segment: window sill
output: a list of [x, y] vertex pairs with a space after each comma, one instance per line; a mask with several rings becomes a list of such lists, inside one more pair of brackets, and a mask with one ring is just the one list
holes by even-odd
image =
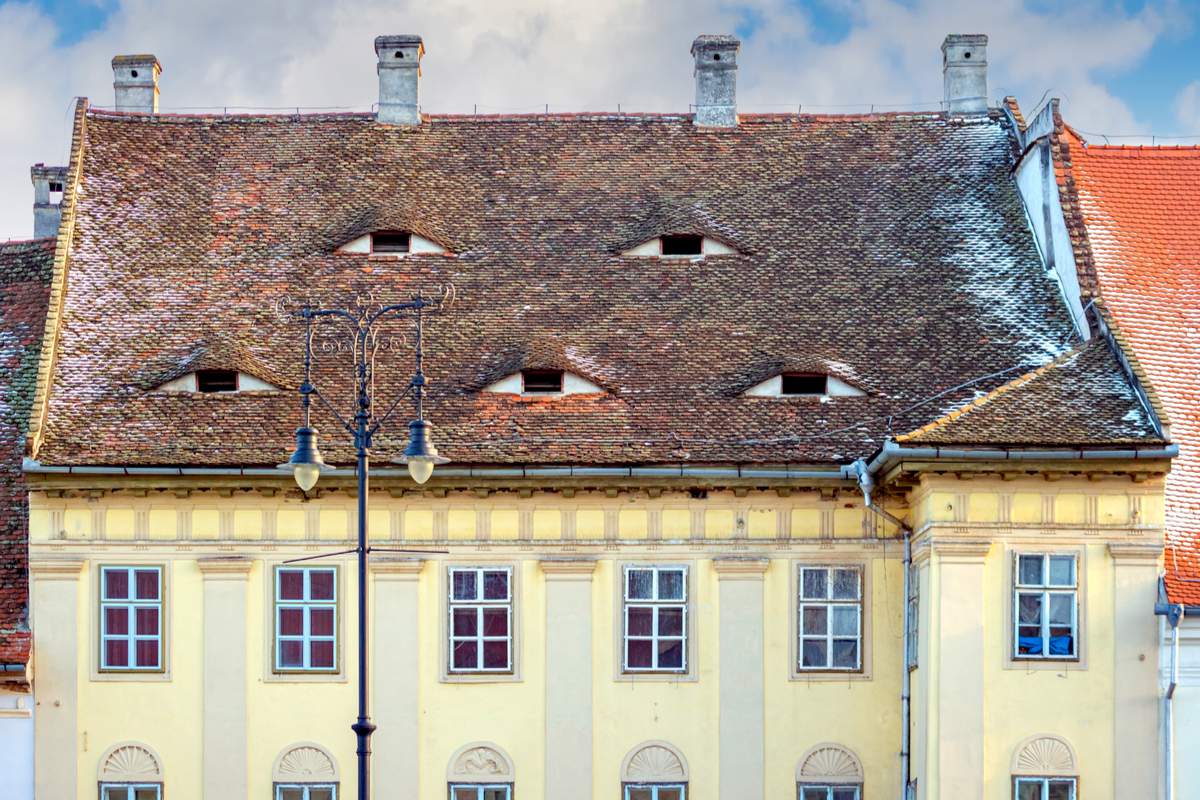
[[1018, 658], [1010, 657], [1005, 660], [1005, 669], [1011, 670], [1028, 671], [1083, 671], [1087, 669], [1087, 664], [1085, 660], [1079, 657], [1063, 658]]
[[138, 671], [101, 670], [93, 669], [90, 676], [92, 682], [158, 683], [171, 681], [172, 677], [169, 669]]
[[646, 682], [669, 683], [698, 682], [698, 676], [690, 671], [679, 672], [657, 671], [619, 671], [613, 679], [619, 682]]
[[455, 673], [443, 672], [440, 678], [440, 683], [453, 684], [492, 684], [519, 683], [523, 682], [523, 677], [518, 671], [512, 672], [488, 672], [466, 673]]
[[838, 683], [868, 681], [873, 679], [871, 672], [864, 670], [822, 670], [802, 671], [793, 669], [789, 677], [789, 681], [805, 683]]
[[347, 683], [348, 677], [344, 672], [278, 672], [270, 671], [264, 677], [264, 682], [269, 683]]

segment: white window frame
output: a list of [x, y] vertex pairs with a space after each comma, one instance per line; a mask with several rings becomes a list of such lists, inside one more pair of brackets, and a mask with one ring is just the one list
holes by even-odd
[[[163, 796], [162, 783], [117, 783], [107, 782], [100, 784], [99, 793], [100, 800], [135, 800], [137, 789], [152, 789], [156, 792], [155, 796], [156, 800], [160, 800]], [[109, 791], [106, 798], [105, 790], [120, 790], [121, 788], [126, 790], [125, 798], [120, 798], [119, 794]]]
[[834, 800], [834, 791], [839, 790], [845, 790], [849, 789], [855, 792], [853, 800], [862, 800], [862, 784], [840, 784], [818, 783], [797, 783], [797, 796], [798, 800], [806, 800], [805, 795], [805, 791], [810, 792], [814, 790], [825, 790], [825, 797], [819, 800]]
[[1040, 800], [1049, 800], [1050, 783], [1069, 783], [1071, 792], [1068, 800], [1077, 800], [1078, 794], [1078, 783], [1076, 777], [1062, 776], [1039, 776], [1035, 777], [1025, 776], [1014, 777], [1012, 797], [1016, 800], [1019, 796], [1019, 791], [1022, 784], [1028, 784], [1041, 785]]
[[661, 789], [676, 789], [680, 790], [680, 800], [687, 800], [687, 795], [688, 783], [668, 783], [654, 782], [650, 783], [642, 782], [627, 782], [623, 784], [623, 796], [624, 800], [630, 800], [630, 789], [652, 789], [652, 800], [659, 800], [659, 793]]
[[299, 789], [303, 791], [302, 800], [309, 800], [310, 796], [310, 790], [315, 789], [327, 789], [332, 790], [332, 800], [337, 800], [338, 796], [338, 784], [334, 783], [275, 783], [275, 796], [276, 800], [282, 800], [282, 793], [284, 789]]
[[[337, 568], [284, 565], [279, 565], [275, 567], [273, 601], [274, 638], [272, 645], [274, 671], [281, 674], [301, 673], [333, 674], [339, 672], [340, 652], [338, 639], [339, 619], [339, 576]], [[303, 599], [281, 599], [281, 577], [284, 572], [303, 572]], [[333, 579], [333, 599], [311, 599], [311, 574], [319, 572], [330, 572]], [[315, 609], [331, 609], [333, 616], [332, 635], [315, 635], [311, 633], [311, 612]], [[280, 622], [281, 611], [301, 608], [303, 617], [301, 635], [282, 635]], [[322, 641], [333, 642], [333, 666], [311, 666], [311, 643]], [[283, 666], [282, 661], [282, 644], [290, 641], [297, 641], [302, 643], [303, 664], [299, 666]]]
[[[1080, 560], [1075, 553], [1049, 552], [1019, 552], [1014, 552], [1013, 569], [1012, 615], [1012, 656], [1014, 660], [1051, 661], [1078, 661], [1080, 657]], [[1050, 598], [1054, 596], [1069, 596], [1071, 600], [1071, 632], [1072, 652], [1068, 654], [1050, 654], [1050, 627], [1064, 627], [1050, 624]], [[1021, 624], [1020, 607], [1021, 595], [1040, 595], [1040, 634], [1042, 645], [1042, 653], [1020, 653], [1020, 629], [1031, 626]], [[1042, 582], [1038, 584], [1025, 584], [1021, 582], [1021, 562], [1022, 558], [1042, 558]], [[1052, 559], [1070, 559], [1072, 564], [1072, 579], [1070, 584], [1050, 584], [1050, 564]]]
[[[679, 564], [658, 565], [650, 564], [625, 564], [622, 573], [622, 624], [621, 663], [623, 672], [631, 674], [687, 674], [689, 669], [689, 569], [687, 565]], [[659, 611], [677, 607], [682, 610], [681, 635], [663, 636], [658, 633]], [[638, 608], [647, 608], [651, 610], [652, 629], [650, 635], [630, 636], [629, 631], [629, 611]], [[629, 590], [631, 572], [648, 571], [652, 573], [652, 595], [651, 599], [631, 598]], [[628, 662], [630, 641], [651, 641], [652, 666], [647, 667], [631, 667]], [[658, 666], [659, 652], [658, 644], [662, 641], [680, 641], [682, 651], [680, 667], [662, 667]], [[681, 598], [660, 598], [660, 575], [665, 572], [680, 572], [682, 576]]]
[[906, 667], [910, 670], [917, 669], [919, 662], [918, 650], [919, 646], [920, 614], [920, 584], [921, 572], [920, 565], [910, 561], [908, 568], [908, 594], [906, 606], [908, 662]]
[[[101, 565], [99, 572], [100, 619], [99, 624], [99, 660], [100, 670], [106, 672], [163, 672], [165, 662], [164, 641], [165, 611], [165, 585], [162, 565]], [[127, 644], [129, 661], [137, 661], [136, 646], [138, 641], [156, 641], [158, 645], [158, 662], [152, 666], [134, 665], [112, 665], [107, 663], [106, 643], [113, 640], [125, 640]], [[135, 573], [140, 571], [154, 571], [157, 576], [157, 600], [139, 600], [131, 597], [137, 593]], [[158, 613], [157, 635], [142, 635], [136, 633], [136, 613], [138, 609], [156, 609]], [[130, 598], [107, 599], [107, 574], [125, 571]], [[127, 613], [127, 634], [108, 634], [107, 609], [124, 608]]]
[[[797, 608], [795, 634], [797, 638], [795, 668], [798, 674], [830, 672], [843, 673], [858, 673], [864, 670], [865, 589], [866, 569], [860, 564], [824, 564], [802, 563], [798, 565], [796, 598]], [[856, 610], [856, 662], [854, 666], [833, 666], [833, 641], [852, 638], [848, 635], [834, 635], [833, 630], [833, 609], [851, 607]], [[849, 570], [857, 573], [857, 598], [851, 599], [833, 597], [833, 572]], [[805, 598], [804, 577], [805, 571], [820, 571], [826, 573], [826, 596], [822, 598]], [[807, 608], [824, 608], [826, 615], [825, 635], [806, 634], [804, 630], [804, 613]], [[826, 645], [826, 661], [825, 665], [809, 666], [804, 665], [804, 643], [810, 641], [824, 640]]]
[[455, 800], [455, 792], [460, 789], [475, 790], [477, 800], [483, 800], [485, 791], [491, 789], [501, 789], [505, 790], [505, 800], [512, 800], [513, 794], [513, 787], [511, 783], [490, 783], [486, 784], [464, 783], [450, 783], [448, 794], [450, 800]]
[[[452, 566], [447, 569], [447, 650], [446, 667], [448, 675], [511, 674], [514, 669], [514, 577], [512, 566]], [[504, 608], [507, 612], [506, 636], [485, 636], [483, 632], [484, 609]], [[503, 599], [484, 599], [484, 572], [504, 572], [507, 576], [507, 597]], [[485, 667], [483, 663], [485, 642], [505, 641], [507, 645], [507, 663], [505, 667]], [[476, 612], [476, 636], [456, 636], [454, 630], [454, 611], [473, 608]], [[454, 649], [457, 642], [476, 642], [476, 668], [456, 667], [454, 663]], [[475, 599], [455, 599], [454, 576], [460, 573], [471, 573], [475, 574], [476, 594]]]

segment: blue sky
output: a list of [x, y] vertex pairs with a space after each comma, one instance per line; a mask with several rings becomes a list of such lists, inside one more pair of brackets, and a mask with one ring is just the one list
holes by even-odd
[[991, 38], [988, 55], [991, 94], [1015, 94], [1029, 113], [1046, 92], [1063, 99], [1067, 120], [1081, 130], [1148, 141], [1150, 137], [1200, 136], [1200, 0], [0, 0], [0, 104], [11, 112], [0, 117], [0, 239], [26, 237], [31, 223], [28, 166], [34, 162], [63, 163], [67, 153], [72, 98], [86, 95], [94, 105], [111, 105], [111, 56], [153, 51], [163, 64], [162, 109], [244, 107], [370, 107], [376, 93], [372, 38], [379, 33], [420, 33], [428, 48], [422, 76], [422, 106], [427, 111], [568, 110], [687, 110], [692, 90], [689, 44], [696, 34], [735, 32], [744, 40], [739, 72], [739, 106], [746, 111], [808, 110], [826, 112], [935, 107], [941, 96], [940, 41], [946, 33], [987, 33]]

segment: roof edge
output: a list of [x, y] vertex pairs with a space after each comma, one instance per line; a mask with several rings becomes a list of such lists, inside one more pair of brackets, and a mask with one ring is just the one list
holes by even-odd
[[1092, 321], [1094, 329], [1105, 341], [1121, 368], [1139, 400], [1150, 417], [1159, 435], [1166, 440], [1170, 441], [1170, 425], [1166, 410], [1130, 344], [1099, 297], [1088, 304], [1088, 316]]

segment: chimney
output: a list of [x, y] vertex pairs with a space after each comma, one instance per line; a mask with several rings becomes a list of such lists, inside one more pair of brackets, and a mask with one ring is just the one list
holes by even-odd
[[988, 109], [987, 66], [987, 50], [988, 36], [980, 34], [949, 34], [942, 43], [944, 83], [944, 97], [947, 110], [952, 114], [973, 114], [986, 113]]
[[396, 125], [420, 125], [419, 90], [420, 60], [424, 52], [422, 38], [416, 35], [388, 35], [375, 38], [375, 48], [378, 58], [379, 96], [377, 122]]
[[732, 35], [701, 35], [692, 43], [691, 52], [695, 61], [694, 73], [695, 81], [695, 111], [694, 124], [706, 127], [737, 127], [736, 96], [736, 59], [740, 46], [740, 41]]
[[67, 167], [48, 167], [41, 163], [31, 166], [31, 177], [34, 188], [34, 238], [52, 237], [57, 236], [61, 220], [61, 204], [67, 173]]
[[120, 55], [111, 60], [114, 76], [115, 108], [118, 111], [152, 114], [158, 113], [158, 81], [161, 70], [161, 66], [155, 56], [150, 54]]

